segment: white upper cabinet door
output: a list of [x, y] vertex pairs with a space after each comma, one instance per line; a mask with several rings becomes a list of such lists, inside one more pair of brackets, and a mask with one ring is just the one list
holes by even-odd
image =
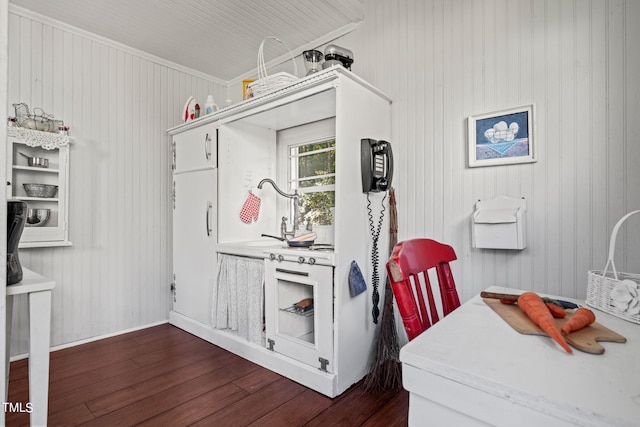
[[173, 136], [173, 140], [175, 145], [173, 150], [174, 162], [174, 173], [179, 173], [191, 171], [215, 168], [217, 163], [217, 126], [214, 124], [209, 124], [179, 133]]

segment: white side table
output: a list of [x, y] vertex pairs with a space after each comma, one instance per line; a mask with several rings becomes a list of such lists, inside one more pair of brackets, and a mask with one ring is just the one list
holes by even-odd
[[28, 294], [29, 320], [29, 394], [32, 411], [30, 415], [32, 425], [46, 425], [48, 413], [49, 358], [50, 346], [51, 300], [52, 290], [55, 286], [55, 282], [30, 270], [23, 267], [23, 278], [21, 282], [7, 287], [6, 292], [7, 296], [6, 307], [6, 378], [5, 403], [8, 389], [10, 360], [9, 362], [13, 306], [13, 295]]
[[[638, 427], [640, 412], [640, 326], [594, 309], [598, 323], [626, 337], [627, 343], [601, 343], [606, 350], [604, 354], [596, 355], [575, 350], [569, 355], [549, 337], [520, 334], [492, 310], [480, 296], [476, 295], [402, 348], [400, 352], [400, 359], [403, 365], [403, 385], [409, 392], [409, 426], [435, 425], [450, 426], [474, 426], [565, 427], [569, 426], [592, 427]], [[521, 293], [513, 289], [491, 286], [487, 291], [501, 293]]]

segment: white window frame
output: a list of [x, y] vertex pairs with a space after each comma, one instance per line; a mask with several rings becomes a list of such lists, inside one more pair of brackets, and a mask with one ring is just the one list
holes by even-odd
[[[278, 131], [277, 138], [277, 162], [278, 166], [277, 175], [277, 181], [280, 183], [286, 183], [286, 192], [293, 192], [296, 188], [300, 194], [324, 191], [335, 191], [335, 184], [310, 187], [298, 188], [292, 179], [292, 165], [293, 159], [289, 152], [292, 147], [306, 145], [324, 141], [335, 140], [335, 118], [330, 118], [324, 120]], [[293, 208], [291, 203], [287, 200], [283, 198], [279, 198], [278, 203], [278, 208], [279, 216], [287, 216], [290, 222], [293, 214]], [[303, 155], [313, 154], [324, 151], [335, 150], [336, 146], [304, 154]], [[335, 174], [329, 174], [325, 175], [317, 176], [306, 178], [309, 179], [315, 179], [327, 176], [335, 176]]]

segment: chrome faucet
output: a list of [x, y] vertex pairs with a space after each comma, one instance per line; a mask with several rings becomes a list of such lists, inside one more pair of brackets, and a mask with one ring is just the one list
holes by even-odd
[[276, 184], [272, 179], [266, 178], [260, 181], [257, 188], [261, 190], [264, 183], [270, 183], [276, 191], [276, 192], [282, 196], [293, 200], [294, 208], [294, 217], [292, 223], [292, 230], [287, 230], [287, 218], [285, 217], [282, 218], [281, 229], [281, 237], [286, 239], [289, 236], [294, 237], [299, 228], [298, 221], [299, 211], [299, 207], [298, 203], [300, 197], [297, 190], [294, 190], [294, 193], [291, 194], [283, 192]]

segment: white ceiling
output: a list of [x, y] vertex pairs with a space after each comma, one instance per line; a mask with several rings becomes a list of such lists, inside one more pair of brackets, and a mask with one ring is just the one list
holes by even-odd
[[[54, 0], [10, 0], [10, 3], [72, 26], [101, 36], [225, 81], [229, 81], [255, 72], [259, 45], [265, 37], [274, 36], [284, 41], [295, 54], [328, 42], [353, 28], [364, 16], [363, 0]], [[264, 52], [265, 62], [288, 55], [286, 48], [276, 42], [271, 41], [265, 44]]]

